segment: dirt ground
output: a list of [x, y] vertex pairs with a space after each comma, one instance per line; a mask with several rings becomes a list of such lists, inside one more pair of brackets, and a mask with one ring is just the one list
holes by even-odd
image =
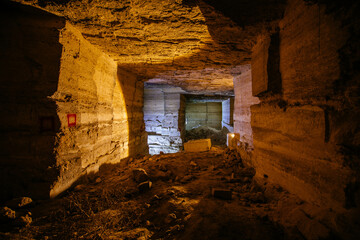
[[[331, 237], [331, 232], [324, 224], [320, 224], [312, 214], [320, 216], [319, 212], [312, 213], [312, 208], [306, 212], [306, 203], [278, 187], [262, 182], [261, 184], [254, 181], [254, 169], [243, 166], [241, 159], [237, 153], [226, 148], [214, 147], [208, 152], [166, 154], [127, 159], [116, 165], [109, 165], [102, 167], [97, 175], [83, 179], [81, 184], [66, 192], [62, 197], [52, 200], [33, 202], [27, 205], [23, 210], [31, 220], [20, 225], [2, 223], [0, 238], [5, 239], [183, 239], [312, 239]], [[212, 195], [213, 189], [221, 189], [220, 194]]]
[[220, 130], [206, 126], [202, 126], [190, 130], [186, 130], [185, 135], [185, 142], [192, 140], [201, 139], [205, 139], [210, 138], [213, 146], [214, 145], [220, 146], [224, 146], [226, 145], [227, 133], [229, 133], [229, 132], [225, 127]]

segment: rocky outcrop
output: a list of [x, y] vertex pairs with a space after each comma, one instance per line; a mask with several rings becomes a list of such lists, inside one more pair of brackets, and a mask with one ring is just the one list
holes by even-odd
[[280, 19], [284, 1], [280, 0], [270, 3], [259, 1], [244, 1], [235, 4], [246, 18], [235, 18], [236, 23], [231, 18], [237, 14], [231, 14], [227, 17], [227, 12], [223, 13], [223, 6], [210, 1], [155, 0], [119, 1], [113, 0], [109, 1], [101, 0], [91, 1], [85, 0], [63, 1], [42, 1], [16, 0], [22, 3], [40, 7], [48, 11], [67, 18], [82, 34], [88, 41], [110, 56], [122, 67], [134, 71], [145, 80], [154, 78], [160, 79], [165, 83], [181, 87], [187, 91], [202, 91], [203, 93], [232, 94], [233, 83], [231, 75], [231, 69], [250, 62], [251, 49], [255, 42], [258, 31], [275, 26], [273, 20]]

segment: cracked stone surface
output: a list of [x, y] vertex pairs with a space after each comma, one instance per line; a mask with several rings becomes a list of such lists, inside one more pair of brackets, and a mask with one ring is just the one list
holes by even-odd
[[[165, 0], [125, 0], [121, 1], [89, 0], [52, 1], [44, 0], [14, 0], [41, 8], [57, 15], [63, 16], [75, 26], [89, 42], [96, 46], [116, 61], [120, 67], [127, 69], [135, 73], [144, 80], [153, 79], [159, 79], [163, 82], [181, 87], [188, 92], [200, 91], [204, 93], [233, 94], [233, 79], [231, 75], [231, 70], [240, 66], [249, 64], [251, 51], [259, 32], [271, 27], [273, 23], [265, 15], [266, 10], [248, 17], [251, 21], [240, 20], [245, 24], [241, 26], [210, 5], [203, 1]], [[254, 3], [242, 0], [239, 6], [250, 8]], [[262, 4], [266, 7], [270, 4]]]

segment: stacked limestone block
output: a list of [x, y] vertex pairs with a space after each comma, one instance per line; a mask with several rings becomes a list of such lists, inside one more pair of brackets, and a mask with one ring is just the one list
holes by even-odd
[[184, 128], [184, 99], [181, 94], [172, 92], [171, 88], [145, 88], [144, 93], [144, 117], [146, 129], [148, 136], [149, 154], [159, 154], [160, 152], [171, 153], [177, 152], [182, 149], [183, 140], [182, 140]]

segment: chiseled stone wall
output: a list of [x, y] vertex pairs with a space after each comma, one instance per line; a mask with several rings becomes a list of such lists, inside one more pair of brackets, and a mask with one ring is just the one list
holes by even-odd
[[253, 148], [253, 132], [251, 124], [251, 112], [250, 107], [260, 102], [258, 98], [252, 96], [252, 80], [251, 69], [249, 65], [247, 69], [240, 74], [235, 76], [234, 77], [234, 91], [235, 95], [234, 106], [234, 133], [238, 133], [237, 137], [239, 150], [242, 154], [242, 158], [247, 158], [246, 153], [251, 151]]
[[[359, 88], [358, 73], [353, 64], [359, 60], [359, 46], [355, 47], [359, 37], [353, 33], [354, 27], [359, 26], [352, 22], [346, 21], [347, 17], [356, 14], [350, 10], [346, 13], [340, 8], [330, 8], [330, 5], [307, 4], [301, 0], [293, 0], [288, 3], [284, 16], [279, 25], [279, 59], [269, 50], [269, 54], [260, 54], [252, 61], [261, 62], [268, 65], [256, 69], [257, 64], [253, 64], [252, 69], [256, 86], [266, 86], [256, 88], [255, 94], [259, 95], [261, 103], [250, 107], [254, 148], [252, 162], [256, 169], [258, 177], [266, 177], [270, 181], [280, 184], [288, 190], [307, 200], [324, 207], [329, 207], [336, 210], [355, 207], [359, 205], [359, 158], [354, 150], [359, 147], [358, 133], [359, 125], [359, 116], [358, 99], [355, 93]], [[270, 81], [265, 82], [267, 78], [260, 75], [276, 72], [268, 63], [279, 60], [279, 71], [281, 75], [281, 89], [273, 88]], [[267, 61], [260, 56], [268, 57]]]
[[[58, 108], [57, 112], [61, 123], [61, 131], [58, 135], [58, 144], [55, 149], [57, 155], [56, 163], [60, 171], [58, 180], [52, 189], [51, 196], [55, 196], [70, 186], [81, 175], [92, 172], [96, 172], [101, 164], [108, 163], [115, 163], [128, 156], [147, 152], [142, 111], [143, 86], [141, 81], [137, 81], [136, 76], [128, 72], [118, 69], [116, 62], [86, 41], [76, 29], [67, 23], [60, 35], [60, 42], [63, 46], [58, 89], [52, 97], [56, 103]], [[76, 114], [77, 121], [75, 126], [68, 126], [67, 114]]]
[[165, 87], [158, 87], [154, 88], [144, 88], [144, 118], [146, 129], [148, 136], [149, 154], [159, 154], [160, 152], [169, 153], [178, 152], [182, 147], [185, 124], [184, 120], [185, 104], [185, 100], [183, 96], [176, 92], [177, 88]]
[[[123, 158], [141, 153], [147, 153], [146, 135], [142, 112], [143, 100], [143, 83], [137, 80], [136, 76], [119, 68], [112, 59], [85, 40], [78, 30], [61, 18], [32, 7], [12, 3], [1, 10], [1, 20], [1, 53], [0, 57], [2, 78], [1, 99], [2, 116], [1, 121], [1, 141], [2, 149], [0, 157], [1, 171], [1, 199], [23, 196], [38, 198], [54, 197], [72, 185], [80, 176], [97, 171], [101, 164], [118, 162]], [[68, 116], [76, 116], [76, 124], [69, 127]]]

